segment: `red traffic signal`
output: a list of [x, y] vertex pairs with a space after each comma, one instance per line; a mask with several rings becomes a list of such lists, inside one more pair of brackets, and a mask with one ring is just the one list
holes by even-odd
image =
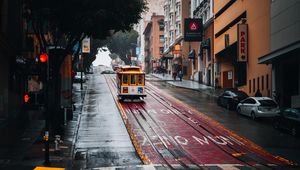
[[39, 58], [40, 62], [44, 63], [48, 61], [48, 55], [45, 53], [44, 53], [40, 55]]
[[30, 98], [28, 94], [25, 94], [24, 97], [24, 102], [27, 103], [28, 103], [28, 102]]

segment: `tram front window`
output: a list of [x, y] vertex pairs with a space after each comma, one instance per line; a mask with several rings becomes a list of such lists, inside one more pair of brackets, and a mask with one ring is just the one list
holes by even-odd
[[123, 75], [123, 84], [128, 84], [128, 76], [127, 75]]
[[141, 85], [143, 84], [143, 75], [139, 75], [138, 78], [138, 84]]
[[131, 75], [131, 84], [135, 84], [135, 75]]

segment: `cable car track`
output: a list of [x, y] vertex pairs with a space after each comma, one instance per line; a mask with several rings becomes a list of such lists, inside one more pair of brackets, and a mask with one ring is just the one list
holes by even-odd
[[[160, 130], [164, 131], [162, 127], [160, 127], [147, 111], [145, 109], [142, 105], [141, 103], [128, 103], [124, 102], [123, 104], [129, 109], [131, 114], [136, 122], [143, 131], [145, 135], [144, 136], [150, 144], [151, 146], [170, 169], [182, 169], [182, 168], [186, 169], [190, 169], [191, 167], [181, 160], [183, 158], [181, 158], [169, 149], [169, 148], [164, 142], [162, 138], [159, 136], [163, 136], [157, 132], [154, 127], [150, 123], [143, 113], [146, 113], [151, 120], [157, 125], [155, 126], [160, 128]], [[170, 160], [164, 156], [164, 154], [160, 152], [160, 150], [154, 145], [158, 143], [158, 142], [151, 139], [151, 135], [149, 131], [150, 129], [154, 135], [158, 137], [157, 139], [162, 143], [168, 153], [173, 156], [174, 159]], [[207, 169], [205, 168], [200, 166], [192, 159], [194, 158], [185, 157], [193, 165], [199, 169]], [[177, 147], [177, 149], [186, 154], [184, 150], [180, 147], [180, 145], [173, 140], [170, 141], [175, 142], [173, 147]], [[171, 162], [173, 162], [177, 162], [181, 167], [180, 168], [175, 164]], [[115, 88], [116, 88], [116, 84], [114, 80], [113, 83]], [[140, 109], [136, 106], [138, 105], [144, 109]], [[168, 135], [165, 131], [166, 136]], [[144, 126], [149, 125], [146, 127]]]
[[[281, 159], [282, 165], [279, 159], [275, 166], [275, 163], [268, 160], [264, 157], [271, 155], [273, 160], [277, 159], [273, 155], [269, 154], [262, 153], [258, 154], [259, 149], [255, 148], [251, 148], [242, 146], [237, 142], [233, 139], [234, 147], [228, 144], [224, 146], [220, 146], [213, 142], [212, 143], [220, 149], [220, 151], [243, 163], [247, 166], [252, 167], [256, 169], [264, 168], [275, 169], [279, 169], [289, 164], [282, 160]], [[191, 112], [177, 107], [173, 105], [174, 101], [169, 101], [169, 97], [161, 96], [158, 89], [147, 83], [146, 89], [147, 89], [146, 93], [163, 106], [172, 112], [176, 116], [200, 134], [204, 135], [204, 132], [215, 136], [224, 134], [221, 130], [213, 126], [211, 122], [206, 122], [205, 119], [193, 116]], [[170, 136], [159, 124], [153, 116], [148, 112], [143, 103], [129, 103], [123, 102], [122, 105], [130, 110], [127, 114], [131, 114], [134, 119], [143, 131], [147, 139], [152, 147], [163, 160], [168, 167], [172, 169], [176, 169], [172, 163], [168, 159], [164, 158], [164, 155], [156, 148], [155, 144], [158, 141], [151, 141], [151, 135], [162, 136], [156, 129], [157, 128], [166, 136]], [[189, 163], [182, 161], [183, 158], [169, 151], [169, 147], [164, 143], [163, 139], [159, 138], [158, 139], [175, 159], [182, 168], [189, 168], [189, 165], [193, 165], [200, 169], [204, 168], [200, 162], [198, 163], [194, 159], [181, 145], [172, 140], [172, 147], [184, 153], [185, 158]], [[115, 91], [117, 86], [112, 77], [109, 77]], [[226, 129], [225, 131], [230, 134], [231, 131]], [[252, 156], [249, 154], [254, 154], [256, 157], [256, 159]], [[192, 119], [197, 121], [197, 123], [190, 120]], [[250, 163], [251, 161], [257, 164]], [[213, 140], [208, 138], [211, 142]], [[256, 151], [255, 153], [253, 149]]]

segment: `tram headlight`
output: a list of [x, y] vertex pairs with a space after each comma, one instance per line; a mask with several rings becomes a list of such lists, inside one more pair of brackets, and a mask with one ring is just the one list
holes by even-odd
[[128, 93], [128, 87], [123, 87], [123, 93]]

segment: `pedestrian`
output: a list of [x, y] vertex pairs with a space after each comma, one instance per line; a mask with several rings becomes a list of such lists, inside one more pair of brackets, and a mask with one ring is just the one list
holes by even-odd
[[177, 72], [174, 71], [172, 75], [175, 82], [177, 76]]
[[255, 92], [255, 97], [262, 97], [262, 95], [259, 88], [258, 90], [257, 88], [256, 94]]
[[180, 81], [182, 81], [183, 74], [181, 69], [178, 73], [178, 78], [179, 76]]

